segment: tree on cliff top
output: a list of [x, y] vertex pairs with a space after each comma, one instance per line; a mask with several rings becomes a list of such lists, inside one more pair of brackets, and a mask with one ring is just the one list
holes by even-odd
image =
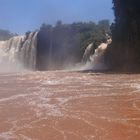
[[0, 41], [8, 40], [10, 38], [14, 36], [14, 34], [7, 30], [1, 29], [0, 30]]

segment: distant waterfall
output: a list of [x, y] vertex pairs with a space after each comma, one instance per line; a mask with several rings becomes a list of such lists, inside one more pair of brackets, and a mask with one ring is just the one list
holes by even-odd
[[0, 41], [0, 71], [14, 70], [23, 69], [28, 69], [35, 70], [36, 68], [37, 44], [37, 32], [27, 34], [24, 36], [16, 36], [6, 41]]

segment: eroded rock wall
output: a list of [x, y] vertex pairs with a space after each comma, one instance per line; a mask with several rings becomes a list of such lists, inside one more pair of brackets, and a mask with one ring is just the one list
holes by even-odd
[[113, 2], [114, 8], [113, 6], [115, 17], [115, 23], [111, 25], [113, 26], [110, 28], [112, 28], [113, 40], [112, 47], [109, 48], [108, 53], [107, 60], [108, 58], [109, 63], [113, 69], [130, 70], [140, 70], [140, 1], [138, 0], [113, 0]]

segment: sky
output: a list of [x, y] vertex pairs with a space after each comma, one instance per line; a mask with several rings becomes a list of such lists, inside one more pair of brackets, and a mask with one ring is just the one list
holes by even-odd
[[57, 22], [56, 21], [60, 20], [64, 23], [68, 23], [77, 22], [84, 21], [82, 22], [91, 21], [97, 22], [100, 20], [105, 19], [109, 19], [112, 23], [114, 19], [114, 17], [112, 7], [112, 0], [0, 0], [0, 28], [3, 29], [7, 29], [14, 33], [23, 34], [27, 31], [32, 31], [39, 28], [42, 23], [54, 24]]

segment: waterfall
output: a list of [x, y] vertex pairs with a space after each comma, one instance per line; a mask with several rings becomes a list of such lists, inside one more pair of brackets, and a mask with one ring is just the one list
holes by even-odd
[[82, 62], [86, 62], [90, 60], [90, 56], [92, 55], [93, 45], [93, 43], [91, 43], [86, 47], [82, 60]]
[[104, 58], [104, 54], [106, 50], [111, 43], [112, 41], [111, 37], [107, 34], [106, 35], [106, 41], [105, 43], [101, 43], [97, 48], [97, 50], [96, 48], [93, 54], [93, 50], [94, 48], [93, 43], [89, 44], [86, 48], [83, 56], [82, 63], [78, 64], [77, 68], [75, 69], [84, 70], [106, 70], [107, 68], [106, 64], [105, 66]]
[[29, 33], [24, 36], [16, 36], [6, 41], [0, 41], [0, 71], [13, 71], [23, 69], [35, 70], [36, 68], [36, 60], [37, 38], [37, 32], [31, 32], [33, 33]]

